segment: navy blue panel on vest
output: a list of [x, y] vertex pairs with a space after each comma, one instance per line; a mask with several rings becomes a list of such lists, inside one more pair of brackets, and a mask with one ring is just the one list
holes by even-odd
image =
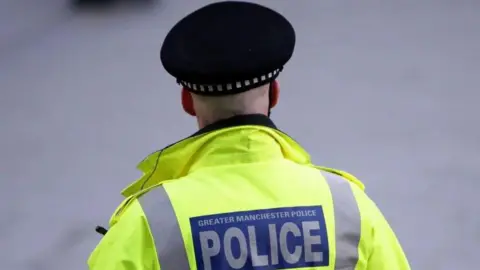
[[309, 206], [307, 207], [291, 207], [227, 213], [196, 217], [190, 219], [197, 269], [202, 270], [242, 269], [247, 270], [285, 269], [293, 268], [329, 266], [329, 254], [327, 233], [322, 206]]

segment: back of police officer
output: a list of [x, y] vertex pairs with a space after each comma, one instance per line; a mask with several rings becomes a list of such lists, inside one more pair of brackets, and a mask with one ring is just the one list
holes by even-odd
[[174, 26], [166, 37], [161, 50], [161, 60], [167, 72], [174, 76], [182, 87], [182, 105], [186, 113], [197, 117], [200, 130], [193, 135], [147, 157], [137, 167], [145, 174], [122, 192], [127, 197], [111, 218], [109, 230], [90, 257], [89, 264], [91, 270], [142, 269], [161, 270], [281, 269], [404, 270], [410, 269], [402, 249], [389, 225], [376, 206], [363, 191], [363, 184], [350, 174], [332, 169], [314, 166], [305, 150], [289, 136], [278, 130], [268, 115], [279, 99], [279, 87], [275, 80], [293, 53], [296, 33], [291, 25], [283, 16], [272, 10], [256, 4], [240, 2], [221, 2], [209, 5], [187, 16]]

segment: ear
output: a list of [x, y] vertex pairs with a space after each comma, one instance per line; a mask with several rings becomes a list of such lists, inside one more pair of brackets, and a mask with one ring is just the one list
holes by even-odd
[[184, 111], [188, 114], [192, 116], [196, 116], [196, 113], [193, 104], [193, 99], [191, 94], [186, 88], [182, 88], [181, 97], [182, 106]]
[[278, 102], [279, 98], [279, 91], [280, 93], [279, 83], [275, 80], [271, 82], [272, 86], [271, 84], [270, 102], [270, 108], [272, 108], [276, 106]]

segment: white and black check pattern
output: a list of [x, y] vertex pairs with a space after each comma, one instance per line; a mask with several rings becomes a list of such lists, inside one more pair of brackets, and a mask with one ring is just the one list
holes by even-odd
[[235, 92], [237, 90], [246, 88], [250, 86], [257, 85], [261, 84], [262, 82], [270, 80], [275, 77], [281, 72], [281, 68], [273, 71], [265, 75], [259, 76], [250, 80], [238, 81], [234, 83], [211, 85], [198, 84], [187, 82], [188, 81], [179, 80], [179, 84], [183, 86], [193, 90], [193, 91], [202, 93], [231, 91]]

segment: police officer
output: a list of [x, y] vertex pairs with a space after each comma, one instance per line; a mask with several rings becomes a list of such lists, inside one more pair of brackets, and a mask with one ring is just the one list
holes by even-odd
[[295, 33], [291, 24], [279, 13], [257, 4], [242, 2], [228, 1], [208, 5], [190, 14], [177, 23], [166, 36], [160, 54], [163, 65], [182, 87], [182, 104], [185, 112], [198, 118], [199, 132], [147, 157], [137, 167], [145, 174], [123, 191], [126, 199], [112, 216], [110, 228], [89, 259], [90, 270], [131, 270], [138, 269], [161, 270], [284, 269], [297, 269], [388, 270], [408, 270], [409, 265], [393, 231], [377, 207], [365, 193], [363, 184], [353, 176], [345, 172], [313, 165], [307, 152], [289, 136], [277, 129], [269, 117], [270, 109], [276, 105], [279, 97], [279, 88], [276, 79], [293, 53], [295, 42]]

